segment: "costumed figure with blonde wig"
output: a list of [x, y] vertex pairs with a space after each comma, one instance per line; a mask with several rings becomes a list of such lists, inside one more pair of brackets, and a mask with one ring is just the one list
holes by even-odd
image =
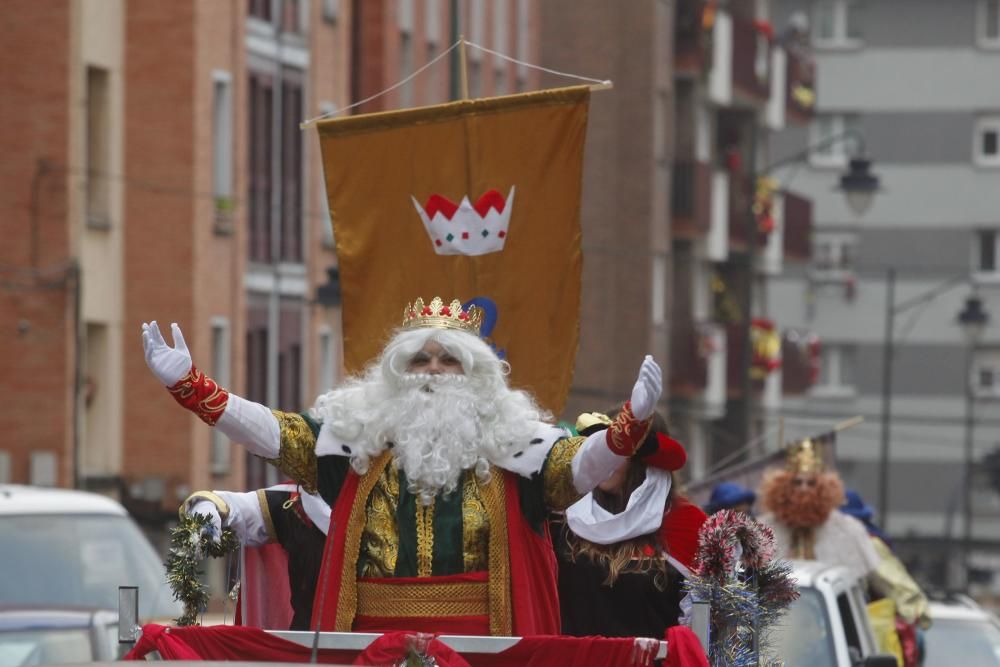
[[[680, 624], [691, 607], [682, 590], [683, 577], [689, 576], [698, 543], [698, 532], [707, 515], [677, 492], [671, 475], [687, 462], [684, 447], [669, 435], [665, 419], [656, 411], [648, 434], [634, 455], [596, 488], [553, 520], [559, 567], [559, 586], [563, 633], [578, 636], [638, 636], [663, 638], [667, 629]], [[603, 432], [613, 421], [603, 413], [587, 413], [580, 416], [575, 427], [582, 436]]]
[[789, 447], [786, 467], [766, 472], [759, 491], [759, 497], [766, 514], [760, 518], [774, 530], [776, 554], [779, 558], [814, 560], [845, 566], [858, 578], [865, 578], [878, 567], [879, 557], [872, 545], [865, 527], [856, 519], [836, 510], [844, 503], [844, 488], [840, 476], [834, 471], [825, 470], [819, 442], [807, 439]]
[[277, 466], [307, 493], [316, 494], [332, 509], [309, 627], [325, 630], [386, 632], [396, 630], [486, 635], [559, 634], [560, 626], [555, 557], [546, 520], [549, 512], [566, 509], [627, 461], [644, 441], [663, 385], [660, 369], [650, 356], [643, 361], [629, 401], [607, 430], [579, 438], [556, 426], [528, 393], [508, 386], [508, 365], [478, 336], [482, 315], [480, 309], [436, 298], [426, 304], [420, 299], [403, 310], [402, 326], [392, 334], [380, 357], [358, 376], [318, 398], [310, 410], [301, 414], [273, 410], [224, 390], [194, 366], [178, 325], [172, 327], [174, 346], [167, 345], [155, 321], [142, 326], [147, 365], [178, 402], [254, 454]]

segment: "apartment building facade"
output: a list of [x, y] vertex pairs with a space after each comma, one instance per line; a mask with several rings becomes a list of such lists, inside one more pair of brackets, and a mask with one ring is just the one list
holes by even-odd
[[[1000, 89], [991, 84], [1000, 65], [1000, 4], [992, 0], [941, 3], [929, 1], [775, 0], [777, 17], [808, 16], [815, 52], [818, 86], [818, 111], [811, 126], [790, 129], [774, 138], [774, 151], [848, 132], [851, 136], [811, 155], [808, 166], [783, 175], [815, 200], [814, 261], [802, 271], [771, 282], [769, 297], [778, 323], [815, 329], [822, 339], [822, 368], [817, 385], [806, 395], [782, 406], [789, 421], [828, 423], [859, 414], [866, 422], [840, 434], [837, 463], [849, 487], [857, 488], [885, 518], [885, 527], [917, 574], [939, 585], [961, 585], [967, 578], [960, 564], [964, 538], [969, 536], [972, 591], [996, 591], [1000, 507], [990, 461], [1000, 439], [1000, 408], [995, 387], [1000, 340], [995, 324], [1000, 308], [1000, 293], [995, 289], [1000, 157]], [[858, 135], [884, 186], [863, 218], [855, 216], [828, 184], [850, 155], [860, 149], [853, 136]], [[975, 345], [965, 338], [956, 318], [973, 291], [980, 296], [991, 321]], [[971, 480], [965, 477], [966, 462], [972, 466]]]
[[11, 104], [4, 106], [3, 236], [15, 240], [3, 249], [3, 320], [12, 324], [3, 347], [4, 425], [9, 436], [0, 450], [0, 481], [89, 488], [112, 494], [155, 531], [176, 512], [178, 501], [196, 488], [245, 488], [266, 480], [258, 468], [248, 467], [243, 453], [176, 405], [145, 368], [138, 331], [143, 321], [179, 322], [198, 366], [238, 393], [293, 410], [339, 376], [339, 316], [335, 299], [319, 297], [335, 260], [316, 140], [298, 129], [301, 120], [347, 104], [351, 21], [350, 4], [283, 1], [232, 3], [179, 2], [163, 3], [75, 0], [64, 3], [21, 3], [10, 12], [11, 57], [31, 66], [5, 62], [2, 75]]

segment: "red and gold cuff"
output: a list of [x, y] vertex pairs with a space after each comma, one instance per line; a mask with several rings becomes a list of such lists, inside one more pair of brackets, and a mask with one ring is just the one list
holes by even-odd
[[227, 391], [192, 365], [191, 369], [187, 375], [168, 389], [178, 403], [195, 414], [209, 425], [214, 426], [225, 411], [229, 395]]
[[631, 456], [636, 452], [647, 436], [651, 427], [651, 418], [644, 420], [637, 419], [632, 412], [630, 402], [626, 402], [622, 409], [606, 431], [607, 445], [612, 452], [620, 456]]

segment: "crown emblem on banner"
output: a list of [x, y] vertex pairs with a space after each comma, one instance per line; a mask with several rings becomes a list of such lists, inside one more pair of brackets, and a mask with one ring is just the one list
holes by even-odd
[[483, 313], [479, 307], [470, 305], [468, 309], [463, 309], [461, 302], [456, 299], [446, 306], [440, 297], [434, 297], [426, 306], [422, 298], [418, 298], [404, 309], [402, 327], [404, 329], [423, 327], [433, 327], [466, 331], [478, 337], [482, 323]]
[[502, 251], [506, 241], [516, 187], [512, 185], [506, 199], [496, 190], [488, 190], [473, 205], [466, 195], [458, 205], [438, 194], [431, 195], [423, 206], [412, 196], [413, 203], [422, 221], [437, 254], [476, 256]]

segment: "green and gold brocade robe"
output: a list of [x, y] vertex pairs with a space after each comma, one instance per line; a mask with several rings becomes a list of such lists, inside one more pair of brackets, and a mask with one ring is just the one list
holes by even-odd
[[[483, 485], [472, 470], [464, 471], [458, 490], [449, 495], [438, 494], [428, 506], [421, 505], [418, 496], [408, 490], [404, 472], [390, 464], [384, 466], [367, 499], [357, 567], [357, 577], [426, 577], [483, 571], [488, 568], [490, 525]], [[280, 427], [280, 451], [278, 457], [269, 461], [311, 493], [318, 492], [332, 508], [350, 468], [349, 454], [317, 456], [315, 449], [320, 425], [307, 415], [274, 411]], [[569, 437], [557, 441], [550, 449], [540, 471], [530, 477], [517, 476], [520, 504], [528, 524], [541, 534], [549, 510], [563, 510], [581, 497], [573, 485], [571, 462], [585, 438]]]

